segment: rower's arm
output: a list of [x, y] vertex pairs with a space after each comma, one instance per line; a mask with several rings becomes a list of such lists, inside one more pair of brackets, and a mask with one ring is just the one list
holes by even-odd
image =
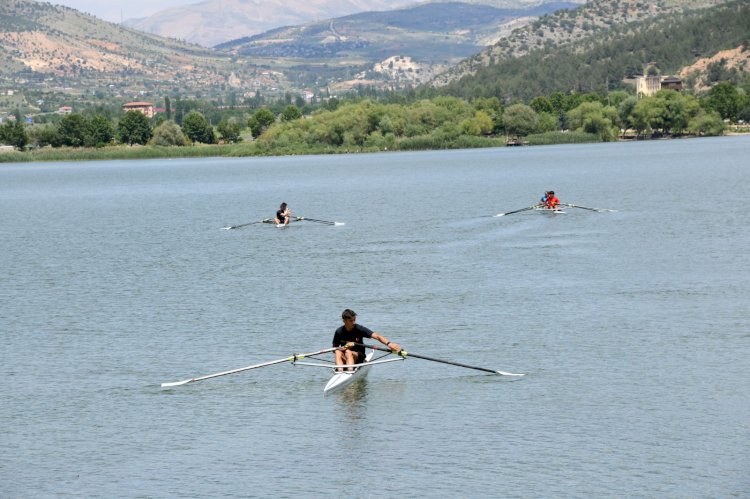
[[393, 351], [398, 352], [402, 350], [400, 345], [390, 341], [379, 333], [373, 332], [372, 338], [380, 342], [386, 346]]

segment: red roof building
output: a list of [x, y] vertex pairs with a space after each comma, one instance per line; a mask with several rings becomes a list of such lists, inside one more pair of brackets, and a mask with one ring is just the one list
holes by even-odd
[[133, 110], [143, 113], [146, 117], [151, 118], [154, 116], [155, 112], [154, 104], [149, 102], [130, 102], [123, 105], [123, 109], [125, 112]]

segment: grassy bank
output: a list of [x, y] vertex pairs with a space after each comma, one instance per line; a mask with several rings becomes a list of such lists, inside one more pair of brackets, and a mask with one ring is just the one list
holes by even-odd
[[403, 151], [489, 147], [498, 147], [504, 145], [504, 140], [495, 138], [486, 138], [462, 136], [448, 143], [438, 143], [428, 138], [423, 139], [409, 139], [397, 142], [389, 149], [374, 147], [332, 146], [324, 144], [313, 146], [303, 144], [299, 146], [271, 147], [261, 142], [251, 142], [236, 144], [200, 145], [181, 147], [137, 146], [111, 146], [100, 148], [45, 148], [20, 152], [16, 151], [0, 153], [0, 163], [23, 162], [61, 162], [174, 158], [233, 157], [329, 154], [340, 154], [374, 152], [386, 150], [399, 150]]
[[[389, 151], [407, 151], [461, 149], [491, 147], [506, 147], [505, 137], [480, 137], [463, 135], [450, 140], [438, 140], [431, 136], [406, 138], [391, 143], [389, 147], [375, 146], [333, 146], [325, 144], [313, 145], [303, 144], [281, 145], [277, 144], [273, 146], [261, 141], [235, 144], [203, 145], [180, 147], [140, 146], [125, 146], [121, 145], [98, 148], [45, 148], [20, 152], [16, 151], [0, 153], [0, 163], [43, 162], [63, 162], [176, 158], [231, 157], [272, 156], [363, 153]], [[597, 135], [578, 132], [550, 132], [542, 134], [533, 134], [526, 137], [525, 142], [529, 145], [576, 144], [602, 141]]]

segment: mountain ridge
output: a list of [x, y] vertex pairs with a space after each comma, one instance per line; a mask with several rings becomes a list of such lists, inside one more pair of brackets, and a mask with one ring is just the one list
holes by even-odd
[[524, 55], [536, 50], [559, 47], [578, 42], [598, 31], [619, 25], [641, 22], [665, 13], [678, 13], [687, 10], [708, 8], [726, 3], [730, 0], [588, 0], [584, 5], [574, 10], [560, 11], [541, 18], [528, 25], [515, 30], [492, 46], [461, 62], [431, 81], [432, 86], [444, 86], [465, 76], [473, 74], [480, 68], [489, 66], [495, 61]]

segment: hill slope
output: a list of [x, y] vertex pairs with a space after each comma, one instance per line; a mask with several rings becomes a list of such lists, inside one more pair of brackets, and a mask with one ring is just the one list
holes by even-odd
[[[540, 95], [548, 95], [553, 92], [576, 92], [605, 91], [622, 86], [625, 78], [642, 72], [647, 66], [664, 74], [673, 74], [705, 57], [713, 55], [722, 50], [750, 46], [750, 35], [746, 29], [750, 24], [750, 4], [743, 0], [737, 0], [707, 9], [666, 13], [648, 20], [600, 32], [579, 42], [548, 50], [537, 50], [521, 57], [507, 57], [452, 82], [443, 90], [447, 93], [463, 97], [486, 96], [501, 96], [507, 100], [527, 100]], [[750, 68], [743, 66], [745, 72]]]
[[226, 41], [260, 33], [282, 26], [302, 24], [319, 19], [326, 19], [371, 10], [379, 10], [397, 8], [410, 4], [413, 0], [217, 0], [209, 0], [198, 3], [164, 10], [145, 18], [126, 21], [126, 25], [135, 29], [168, 37], [181, 39], [207, 46], [213, 46]]
[[580, 8], [573, 10], [564, 10], [545, 16], [526, 26], [518, 29], [489, 48], [462, 62], [436, 78], [431, 84], [441, 86], [474, 73], [479, 69], [513, 57], [519, 57], [534, 51], [547, 50], [571, 45], [592, 39], [596, 36], [605, 36], [611, 30], [618, 27], [647, 22], [651, 19], [668, 14], [680, 15], [696, 9], [708, 8], [726, 3], [729, 0], [589, 0]]
[[96, 18], [69, 8], [28, 0], [1, 0], [0, 5], [0, 57], [4, 63], [0, 67], [0, 80], [18, 83], [29, 82], [92, 89], [113, 86], [120, 88], [159, 88], [204, 89], [232, 84], [237, 78], [231, 59], [225, 55], [199, 46], [134, 31]]
[[432, 2], [407, 8], [381, 12], [369, 12], [298, 26], [287, 27], [221, 44], [216, 48], [233, 54], [284, 65], [297, 75], [308, 73], [307, 85], [319, 79], [350, 79], [350, 86], [359, 82], [381, 84], [389, 87], [428, 81], [439, 71], [486, 47], [486, 40], [497, 38], [503, 27], [531, 20], [555, 10], [578, 6], [570, 2], [547, 2], [532, 8], [502, 9], [486, 5], [454, 2]]

